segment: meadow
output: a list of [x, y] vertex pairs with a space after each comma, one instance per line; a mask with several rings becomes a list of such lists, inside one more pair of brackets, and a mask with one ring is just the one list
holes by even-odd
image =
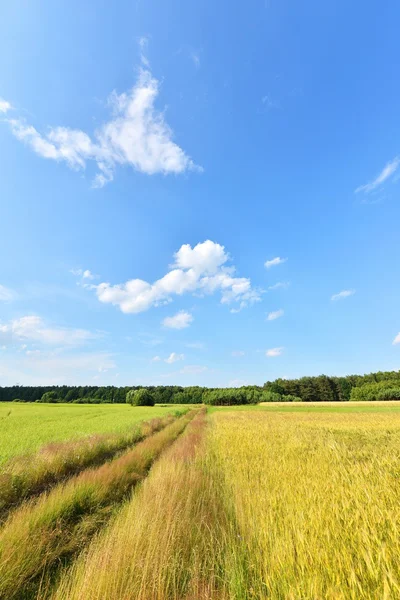
[[0, 402], [0, 465], [14, 456], [33, 452], [45, 444], [73, 439], [78, 439], [87, 435], [124, 432], [131, 426], [150, 418], [164, 416], [174, 410], [174, 407], [141, 407], [134, 411], [124, 404], [49, 404]]
[[[0, 598], [55, 600], [231, 600], [365, 600], [400, 599], [400, 511], [400, 402], [370, 404], [279, 405], [201, 408], [152, 420], [131, 445], [110, 459], [59, 482], [13, 509], [0, 527]], [[143, 409], [127, 407], [132, 412]]]

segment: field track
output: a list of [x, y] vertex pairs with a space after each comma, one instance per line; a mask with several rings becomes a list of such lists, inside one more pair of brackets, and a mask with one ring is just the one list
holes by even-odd
[[97, 468], [87, 469], [78, 475], [56, 486], [36, 499], [26, 502], [10, 514], [0, 531], [0, 599], [11, 600], [36, 597], [36, 591], [41, 579], [54, 576], [54, 568], [70, 560], [74, 553], [81, 550], [90, 539], [108, 520], [133, 487], [145, 477], [154, 460], [180, 435], [196, 413], [192, 411], [177, 419], [169, 418], [169, 425], [140, 442], [117, 458]]
[[36, 454], [18, 457], [11, 460], [0, 471], [0, 522], [5, 518], [9, 510], [31, 497], [48, 490], [57, 483], [80, 472], [90, 466], [99, 465], [115, 456], [119, 453], [161, 429], [171, 421], [171, 417], [167, 416], [136, 424], [129, 432], [112, 434], [94, 435], [76, 440], [49, 444], [40, 449]]

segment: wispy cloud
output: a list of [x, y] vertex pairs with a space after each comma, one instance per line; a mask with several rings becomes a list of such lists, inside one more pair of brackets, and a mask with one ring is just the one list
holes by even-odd
[[[159, 82], [152, 76], [144, 55], [145, 38], [141, 38], [140, 45], [142, 54], [141, 61], [144, 66], [140, 70], [137, 82], [130, 90], [119, 95], [114, 91], [111, 95], [108, 102], [113, 115], [91, 136], [84, 131], [63, 126], [49, 128], [46, 133], [41, 133], [22, 118], [7, 119], [13, 135], [26, 144], [36, 153], [44, 158], [66, 163], [73, 170], [84, 170], [88, 161], [94, 161], [99, 169], [93, 181], [93, 187], [101, 187], [113, 180], [115, 170], [118, 165], [127, 165], [140, 172], [150, 175], [158, 173], [167, 174], [178, 174], [190, 170], [201, 170], [173, 140], [173, 133], [165, 119], [165, 114], [155, 109], [155, 102], [159, 93]], [[12, 106], [7, 102], [1, 99], [2, 112], [6, 112]]]
[[241, 357], [245, 355], [245, 352], [243, 351], [232, 351], [231, 355], [234, 357]]
[[400, 344], [400, 332], [399, 332], [392, 342], [394, 346], [395, 345]]
[[356, 194], [361, 192], [368, 193], [372, 191], [381, 185], [391, 177], [397, 170], [400, 164], [400, 156], [396, 156], [392, 161], [388, 162], [376, 178], [372, 181], [366, 184], [359, 186], [355, 191]]
[[29, 315], [12, 321], [2, 325], [0, 323], [0, 339], [6, 340], [10, 342], [15, 341], [28, 341], [41, 343], [50, 345], [71, 346], [77, 346], [99, 336], [83, 329], [76, 329], [57, 327], [48, 327], [41, 317]]
[[277, 282], [277, 283], [272, 285], [268, 287], [268, 290], [272, 290], [270, 291], [281, 289], [286, 289], [289, 287], [290, 283], [288, 282]]
[[355, 294], [355, 290], [351, 289], [347, 290], [342, 290], [342, 291], [331, 296], [331, 300], [333, 301], [337, 301], [351, 296]]
[[164, 359], [164, 363], [165, 362], [169, 364], [172, 364], [178, 361], [184, 360], [184, 354], [178, 354], [174, 352], [172, 352], [169, 356], [168, 358]]
[[[230, 258], [223, 245], [208, 240], [193, 247], [188, 244], [183, 245], [174, 255], [174, 263], [170, 266], [170, 270], [160, 279], [152, 283], [139, 279], [133, 279], [121, 284], [101, 283], [91, 288], [96, 290], [98, 299], [102, 302], [116, 305], [125, 313], [139, 313], [147, 310], [152, 306], [159, 306], [170, 302], [173, 296], [189, 293], [200, 295], [221, 292], [221, 304], [236, 304], [239, 310], [260, 300], [261, 294], [259, 290], [252, 288], [250, 279], [242, 277], [235, 277], [235, 267], [225, 265]], [[189, 318], [183, 317], [183, 323], [187, 326]], [[170, 326], [174, 321], [167, 320], [166, 327]]]
[[173, 316], [167, 317], [162, 321], [163, 326], [168, 328], [177, 329], [183, 329], [189, 327], [193, 320], [193, 316], [188, 312], [182, 310]]
[[204, 350], [206, 347], [205, 343], [203, 342], [189, 342], [185, 344], [186, 347], [192, 349]]
[[2, 285], [0, 285], [0, 301], [8, 302], [13, 300], [16, 297], [16, 293], [12, 290]]
[[0, 113], [6, 114], [5, 113], [12, 109], [12, 105], [7, 101], [0, 97]]
[[280, 309], [276, 311], [269, 312], [267, 316], [267, 320], [270, 321], [275, 320], [283, 316], [284, 314], [284, 310], [282, 309]]
[[191, 53], [191, 58], [196, 68], [200, 68], [201, 63], [200, 58], [198, 53], [194, 52]]
[[275, 258], [268, 260], [264, 263], [265, 268], [270, 269], [268, 268], [279, 265], [287, 261], [287, 258], [275, 257]]
[[282, 347], [277, 347], [269, 349], [266, 352], [266, 356], [269, 357], [276, 357], [280, 356], [283, 352], [284, 348]]

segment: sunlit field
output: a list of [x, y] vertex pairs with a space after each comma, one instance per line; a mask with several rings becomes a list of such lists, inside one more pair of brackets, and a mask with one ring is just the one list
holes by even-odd
[[45, 492], [28, 499], [7, 513], [0, 529], [0, 598], [48, 600], [272, 600], [390, 600], [400, 598], [400, 484], [400, 403], [353, 404], [339, 405], [278, 405], [190, 410], [183, 414], [150, 421], [126, 449], [99, 464], [51, 485]]
[[0, 402], [0, 465], [13, 456], [34, 451], [49, 442], [80, 438], [84, 436], [95, 434], [123, 432], [136, 423], [150, 418], [163, 416], [174, 410], [176, 407], [136, 407], [133, 411], [131, 406], [123, 404], [51, 404], [29, 403], [10, 403]]

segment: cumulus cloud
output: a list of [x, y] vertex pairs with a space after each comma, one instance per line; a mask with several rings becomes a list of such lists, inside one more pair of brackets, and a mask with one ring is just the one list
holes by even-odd
[[165, 304], [171, 301], [173, 296], [179, 296], [186, 293], [209, 294], [220, 292], [221, 296], [221, 303], [226, 304], [236, 303], [239, 310], [261, 299], [261, 291], [252, 288], [250, 279], [235, 276], [235, 267], [226, 266], [229, 256], [224, 247], [217, 243], [208, 240], [193, 247], [188, 244], [182, 246], [175, 254], [175, 260], [166, 275], [152, 283], [139, 279], [133, 279], [122, 284], [112, 285], [108, 283], [101, 283], [96, 286], [92, 286], [96, 291], [98, 299], [102, 302], [112, 304], [119, 307], [123, 313], [139, 313], [147, 310], [152, 306], [157, 306]]
[[12, 105], [7, 101], [0, 97], [0, 113], [6, 114], [5, 113], [12, 109]]
[[[36, 153], [44, 158], [66, 163], [71, 169], [80, 170], [85, 169], [88, 161], [93, 161], [97, 165], [98, 171], [93, 182], [93, 187], [101, 187], [113, 180], [115, 170], [118, 165], [127, 165], [140, 172], [151, 175], [156, 173], [169, 174], [179, 174], [189, 170], [201, 170], [173, 140], [173, 133], [166, 121], [164, 113], [155, 109], [155, 102], [159, 93], [159, 82], [153, 76], [142, 59], [145, 67], [140, 69], [138, 80], [130, 90], [119, 95], [114, 91], [108, 101], [112, 115], [92, 136], [84, 131], [62, 126], [49, 128], [46, 133], [41, 133], [34, 127], [21, 118], [7, 119], [13, 135], [26, 144]], [[9, 103], [1, 100], [3, 108], [3, 112], [7, 112]]]
[[364, 185], [359, 186], [355, 191], [355, 193], [363, 192], [368, 193], [374, 190], [380, 186], [394, 174], [397, 170], [400, 164], [400, 156], [396, 156], [392, 161], [388, 162], [376, 178], [372, 181]]
[[182, 310], [173, 316], [165, 318], [162, 322], [163, 326], [169, 328], [176, 329], [180, 329], [187, 328], [191, 324], [193, 320], [193, 316], [188, 312]]
[[0, 301], [4, 301], [6, 302], [10, 301], [14, 299], [16, 295], [14, 291], [2, 285], [0, 285]]
[[174, 352], [172, 352], [169, 356], [168, 358], [164, 359], [164, 363], [165, 362], [169, 364], [172, 364], [178, 361], [183, 360], [184, 360], [184, 354], [178, 354]]
[[279, 265], [287, 261], [287, 258], [275, 257], [275, 258], [268, 260], [264, 263], [265, 268], [270, 269], [268, 268]]
[[277, 348], [272, 348], [267, 350], [266, 352], [266, 356], [269, 357], [275, 357], [280, 356], [283, 352], [284, 348], [282, 347], [275, 347]]
[[400, 344], [400, 332], [399, 332], [396, 337], [395, 337], [393, 341], [393, 345], [395, 345]]
[[21, 341], [29, 341], [52, 345], [76, 346], [96, 337], [95, 335], [88, 331], [83, 329], [57, 328], [47, 327], [41, 317], [30, 315], [13, 320], [6, 324], [0, 326], [0, 337], [11, 342], [14, 340]]
[[355, 294], [355, 290], [342, 290], [342, 291], [331, 296], [331, 300], [333, 301], [337, 301], [351, 296]]
[[284, 314], [284, 310], [282, 309], [280, 309], [276, 311], [269, 312], [267, 316], [267, 320], [270, 321], [275, 320], [283, 316]]

